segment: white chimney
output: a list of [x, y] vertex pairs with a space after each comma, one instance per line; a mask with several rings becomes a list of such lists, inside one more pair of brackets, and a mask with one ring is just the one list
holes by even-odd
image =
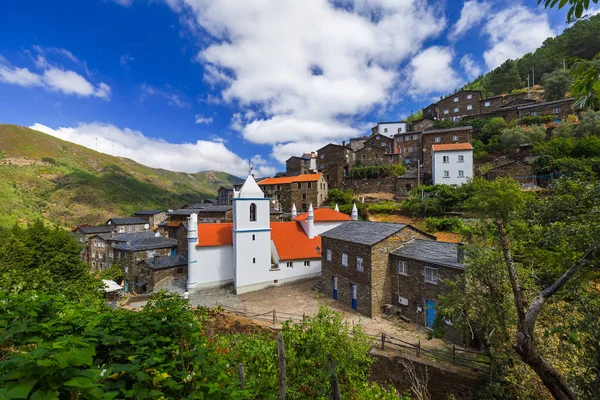
[[314, 212], [313, 207], [311, 202], [308, 210], [307, 225], [307, 232], [306, 232], [309, 239], [313, 239], [315, 236], [314, 216]]
[[297, 216], [297, 210], [295, 204], [295, 202], [292, 207], [291, 213], [291, 217], [294, 218]]
[[339, 208], [337, 203], [336, 202], [334, 209], [334, 211], [339, 212]]
[[352, 213], [351, 214], [351, 218], [354, 220], [358, 220], [358, 211], [355, 203], [353, 203]]

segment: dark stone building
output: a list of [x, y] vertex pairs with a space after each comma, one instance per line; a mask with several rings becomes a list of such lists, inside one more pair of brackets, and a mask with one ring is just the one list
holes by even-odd
[[349, 139], [347, 146], [349, 148], [353, 151], [355, 152], [359, 150], [363, 147], [365, 143], [368, 139], [366, 135], [362, 137], [354, 138]]
[[388, 151], [383, 147], [378, 146], [370, 144], [365, 144], [364, 147], [356, 152], [356, 164], [365, 165], [383, 165], [388, 164], [388, 156], [387, 158]]
[[310, 204], [317, 208], [327, 200], [328, 185], [322, 173], [317, 174], [308, 174], [288, 177], [272, 178], [268, 178], [258, 182], [259, 187], [261, 188], [267, 197], [274, 201], [276, 207], [280, 210], [290, 212], [293, 204], [296, 204], [298, 211], [307, 211]]
[[316, 172], [316, 155], [312, 154], [303, 154], [301, 157], [293, 156], [286, 160], [286, 176], [294, 176], [313, 173]]
[[187, 266], [188, 268], [187, 258], [181, 255], [169, 256], [161, 256], [157, 255], [140, 261], [137, 265], [134, 282], [136, 292], [140, 294], [153, 291], [156, 285], [168, 278], [182, 281], [187, 279]]
[[230, 205], [232, 204], [233, 194], [233, 188], [227, 188], [222, 186], [218, 189], [217, 196], [217, 205]]
[[112, 218], [107, 221], [107, 225], [111, 226], [113, 233], [119, 234], [124, 233], [128, 233], [141, 232], [147, 229], [145, 225], [149, 225], [148, 220], [143, 218], [137, 217], [125, 217], [121, 218]]
[[440, 144], [466, 143], [470, 143], [473, 129], [470, 125], [465, 127], [462, 127], [447, 129], [426, 131], [422, 132], [422, 163], [426, 181], [431, 180], [432, 168], [432, 146]]
[[394, 136], [394, 149], [396, 153], [400, 154], [404, 164], [409, 167], [417, 167], [417, 162], [422, 160], [422, 131], [415, 131], [402, 134], [398, 134]]
[[409, 240], [417, 238], [422, 239], [436, 239], [410, 225], [361, 221], [351, 221], [321, 234], [322, 242], [322, 271], [320, 281], [320, 285], [323, 292], [360, 313], [371, 317], [382, 311], [384, 305], [392, 303], [392, 293], [394, 281], [394, 272], [389, 261], [391, 252]]
[[439, 119], [439, 110], [438, 103], [433, 103], [428, 106], [424, 108], [423, 109], [423, 118], [426, 119], [432, 120], [434, 121]]
[[109, 234], [113, 231], [111, 226], [107, 225], [99, 226], [94, 226], [82, 225], [72, 229], [71, 234], [82, 246], [81, 253], [80, 252], [81, 259], [95, 269], [96, 269], [96, 261], [93, 262], [93, 267], [92, 265], [90, 243], [90, 239], [94, 236], [98, 234]]
[[411, 131], [421, 131], [431, 129], [433, 129], [434, 123], [435, 125], [435, 120], [427, 118], [422, 118], [417, 120], [413, 120], [411, 126]]
[[573, 97], [559, 100], [547, 102], [541, 102], [529, 105], [525, 105], [517, 107], [519, 118], [526, 117], [546, 116], [551, 115], [556, 116], [555, 122], [558, 123], [563, 119], [570, 115], [574, 114], [573, 107], [574, 101]]
[[150, 229], [154, 230], [158, 228], [158, 225], [166, 219], [168, 215], [166, 211], [162, 210], [143, 210], [135, 212], [131, 216], [142, 218], [146, 220], [150, 226]]
[[88, 264], [91, 271], [100, 271], [110, 267], [111, 249], [107, 241], [113, 236], [112, 233], [99, 233], [90, 238], [86, 247], [86, 256], [84, 259]]
[[443, 99], [438, 102], [438, 109], [439, 119], [447, 119], [458, 120], [467, 115], [480, 114], [480, 109], [481, 91], [462, 90]]
[[464, 267], [463, 260], [464, 250], [460, 244], [418, 239], [418, 238], [406, 243], [391, 252], [390, 263], [393, 270], [392, 303], [396, 308], [397, 312], [419, 325], [432, 329], [436, 314], [436, 305], [440, 294], [447, 293], [449, 289], [444, 282], [445, 279], [455, 281], [458, 276], [462, 274]]
[[324, 177], [330, 188], [340, 188], [345, 177], [348, 176], [351, 167], [354, 163], [354, 152], [349, 148], [344, 146], [331, 143], [318, 150], [317, 166], [317, 170], [324, 175]]
[[512, 103], [516, 100], [527, 99], [527, 93], [519, 93], [515, 94], [504, 94], [491, 97], [480, 100], [479, 114], [485, 114], [483, 113], [493, 112]]

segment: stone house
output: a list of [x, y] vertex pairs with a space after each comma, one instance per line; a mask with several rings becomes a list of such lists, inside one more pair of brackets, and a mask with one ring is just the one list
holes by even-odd
[[140, 261], [158, 255], [163, 257], [176, 255], [177, 245], [177, 240], [158, 236], [154, 233], [150, 231], [136, 233], [119, 235], [108, 240], [111, 246], [113, 255], [112, 262], [120, 265], [123, 270], [126, 280], [126, 292], [135, 291], [134, 286], [138, 284], [137, 265]]
[[288, 177], [268, 178], [258, 182], [258, 185], [264, 193], [267, 198], [270, 198], [279, 210], [291, 210], [294, 203], [301, 211], [307, 211], [310, 204], [314, 206], [318, 207], [327, 200], [328, 185], [322, 173], [316, 174], [307, 174]]
[[141, 232], [149, 228], [147, 219], [142, 218], [138, 217], [124, 217], [122, 218], [112, 218], [108, 220], [106, 224], [112, 227], [112, 232], [116, 234], [127, 233]]
[[91, 238], [98, 234], [110, 234], [112, 231], [112, 227], [108, 225], [98, 226], [80, 225], [71, 230], [71, 234], [82, 246], [80, 255], [82, 260], [87, 263], [92, 267], [91, 252], [89, 244]]
[[[174, 210], [168, 212], [169, 218], [169, 223], [174, 222], [185, 222], [191, 214], [198, 214], [199, 220], [201, 222], [213, 223], [214, 222], [232, 222], [232, 205], [196, 204], [195, 204], [193, 207]], [[174, 224], [169, 224], [170, 226]]]
[[365, 143], [368, 139], [367, 136], [362, 136], [364, 137], [350, 138], [347, 145], [348, 149], [349, 148], [354, 152], [358, 151], [359, 150], [363, 147]]
[[317, 150], [318, 157], [317, 160], [317, 170], [324, 175], [326, 181], [331, 188], [340, 188], [346, 176], [348, 176], [351, 167], [354, 163], [354, 152], [349, 148], [344, 145], [333, 144], [331, 143]]
[[527, 105], [532, 104], [536, 102], [535, 100], [525, 99], [517, 99], [493, 111], [463, 117], [463, 121], [467, 121], [475, 119], [487, 119], [494, 118], [498, 117], [503, 119], [508, 122], [518, 119], [519, 117], [518, 107], [523, 105]]
[[439, 110], [438, 103], [433, 103], [428, 106], [424, 108], [423, 109], [423, 118], [426, 119], [432, 120], [434, 121], [439, 119]]
[[140, 294], [153, 291], [156, 285], [168, 278], [184, 281], [186, 281], [188, 265], [187, 258], [181, 255], [169, 256], [162, 256], [156, 255], [138, 262], [136, 270], [135, 287], [136, 293]]
[[321, 234], [322, 242], [321, 274], [319, 285], [322, 292], [364, 315], [371, 317], [380, 313], [386, 304], [391, 304], [394, 279], [394, 271], [389, 261], [390, 253], [405, 243], [413, 239], [435, 240], [435, 238], [409, 225], [403, 224], [382, 223], [363, 221], [351, 221]]
[[384, 149], [388, 153], [392, 152], [393, 142], [393, 135], [389, 136], [378, 134], [373, 135], [365, 141], [364, 145], [370, 145]]
[[464, 255], [464, 249], [462, 245], [455, 243], [440, 242], [432, 240], [424, 240], [417, 238], [405, 243], [390, 253], [390, 266], [392, 270], [392, 292], [391, 300], [398, 313], [419, 325], [432, 329], [436, 316], [436, 307], [438, 296], [449, 291], [449, 287], [443, 281], [447, 279], [454, 281], [461, 275], [464, 269], [463, 259]]
[[356, 165], [384, 165], [389, 163], [387, 155], [389, 152], [383, 147], [366, 143], [364, 147], [356, 152]]
[[480, 114], [480, 101], [482, 97], [480, 91], [466, 90], [461, 90], [443, 99], [438, 102], [438, 109], [439, 119], [445, 120], [446, 119], [451, 119], [456, 121], [467, 115]]
[[410, 131], [421, 131], [425, 130], [432, 129], [435, 123], [435, 119], [424, 118], [420, 118], [422, 119], [414, 120], [412, 122]]
[[517, 107], [519, 118], [526, 117], [531, 117], [551, 115], [556, 116], [555, 122], [558, 123], [563, 119], [570, 115], [574, 114], [573, 110], [574, 98], [561, 99], [561, 100], [546, 102], [541, 102], [529, 105], [524, 105]]
[[222, 186], [218, 189], [217, 196], [217, 205], [230, 205], [232, 204], [233, 194], [233, 188], [227, 188]]
[[91, 271], [100, 271], [110, 267], [111, 249], [108, 240], [112, 237], [112, 233], [100, 233], [91, 237], [86, 248], [87, 257], [83, 260], [88, 263]]
[[296, 156], [293, 156], [286, 160], [286, 176], [294, 176], [312, 173], [316, 171], [316, 156], [313, 152], [313, 154], [304, 154], [300, 157]]
[[394, 151], [400, 155], [404, 164], [410, 167], [417, 167], [417, 162], [422, 160], [422, 131], [416, 131], [394, 135]]
[[537, 181], [536, 177], [535, 168], [533, 164], [520, 159], [516, 159], [508, 158], [505, 162], [494, 167], [485, 173], [485, 178], [488, 180], [494, 180], [500, 177], [510, 177], [524, 185], [530, 184], [533, 185], [537, 185]]
[[479, 114], [485, 114], [483, 113], [493, 112], [512, 103], [516, 100], [523, 99], [527, 99], [527, 93], [518, 93], [514, 94], [504, 94], [491, 97], [480, 100], [480, 104], [479, 109], [480, 110]]
[[150, 229], [155, 230], [157, 229], [160, 223], [167, 219], [168, 215], [167, 211], [161, 210], [141, 210], [132, 214], [133, 217], [137, 217], [145, 219], [150, 226]]
[[473, 129], [470, 125], [465, 127], [462, 127], [447, 129], [426, 131], [422, 132], [422, 164], [426, 182], [430, 181], [432, 174], [432, 146], [440, 144], [466, 143], [470, 143]]

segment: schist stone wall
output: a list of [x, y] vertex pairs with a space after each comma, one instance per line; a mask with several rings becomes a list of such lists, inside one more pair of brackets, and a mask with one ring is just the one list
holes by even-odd
[[138, 280], [147, 282], [146, 288], [146, 292], [149, 292], [153, 290], [156, 284], [160, 282], [164, 279], [169, 277], [178, 278], [185, 278], [187, 275], [187, 264], [179, 267], [167, 268], [155, 270], [147, 266], [145, 262], [138, 264], [138, 270], [137, 272]]

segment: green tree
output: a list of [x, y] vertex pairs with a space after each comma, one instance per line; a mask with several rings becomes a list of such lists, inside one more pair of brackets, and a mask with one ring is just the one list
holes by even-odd
[[490, 91], [495, 95], [498, 95], [511, 92], [512, 90], [522, 88], [523, 86], [519, 72], [515, 61], [508, 59], [497, 68], [490, 73], [489, 80]]
[[498, 147], [504, 151], [509, 151], [517, 149], [523, 144], [533, 144], [541, 142], [546, 138], [546, 129], [537, 125], [533, 125], [525, 128], [517, 126], [518, 127], [504, 129], [498, 139]]
[[564, 120], [566, 121], [563, 121], [555, 127], [552, 131], [552, 137], [555, 138], [569, 138], [573, 137], [575, 133], [574, 131], [575, 127], [574, 123], [568, 120]]
[[575, 135], [579, 137], [583, 137], [591, 135], [600, 136], [600, 111], [584, 111], [581, 115], [579, 122], [577, 126], [574, 130]]
[[547, 101], [559, 100], [565, 97], [565, 94], [569, 89], [572, 83], [572, 78], [568, 70], [562, 69], [558, 69], [552, 72], [544, 74], [542, 77], [541, 83], [544, 88], [544, 99]]
[[596, 157], [600, 156], [600, 137], [596, 136], [586, 136], [577, 142], [574, 149], [573, 148], [572, 154], [574, 157], [587, 158]]
[[491, 119], [482, 127], [480, 137], [481, 141], [485, 144], [488, 144], [491, 139], [495, 136], [501, 135], [502, 130], [507, 129], [508, 125], [504, 118], [497, 117]]

